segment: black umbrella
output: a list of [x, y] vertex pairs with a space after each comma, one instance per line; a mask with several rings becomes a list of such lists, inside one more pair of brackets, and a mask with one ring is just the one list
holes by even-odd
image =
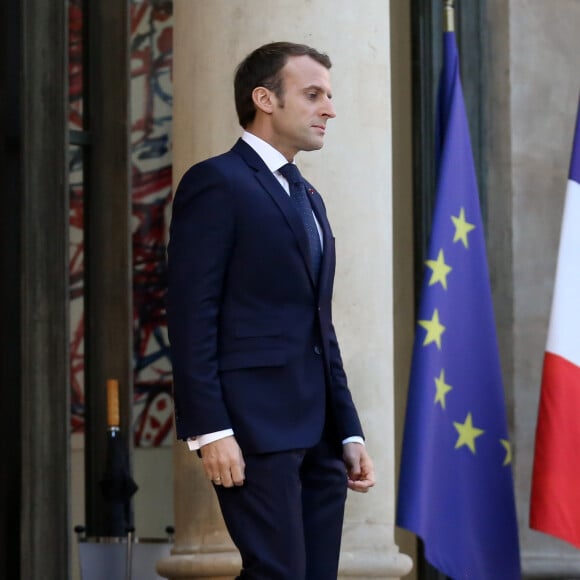
[[131, 475], [128, 447], [127, 443], [120, 430], [119, 411], [119, 387], [117, 379], [107, 380], [107, 404], [108, 416], [106, 465], [103, 476], [99, 483], [101, 490], [106, 501], [106, 535], [113, 537], [127, 537], [127, 578], [130, 578], [132, 533], [133, 529], [133, 517], [131, 499], [138, 488]]

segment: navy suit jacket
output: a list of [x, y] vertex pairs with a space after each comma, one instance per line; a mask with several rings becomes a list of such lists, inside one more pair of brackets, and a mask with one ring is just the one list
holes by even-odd
[[192, 166], [182, 178], [175, 195], [168, 250], [169, 270], [167, 311], [173, 370], [176, 426], [178, 439], [232, 428], [243, 453], [259, 453], [311, 447], [320, 440], [324, 427], [330, 425], [338, 443], [347, 436], [364, 435], [348, 388], [332, 320], [331, 305], [335, 267], [334, 241], [321, 196], [310, 187], [312, 207], [323, 233], [324, 252], [318, 281], [314, 280], [310, 266], [307, 237], [293, 202], [256, 152], [240, 139], [229, 152]]

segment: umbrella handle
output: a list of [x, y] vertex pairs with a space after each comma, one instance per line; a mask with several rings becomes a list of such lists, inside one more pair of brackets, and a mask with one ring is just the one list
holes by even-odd
[[116, 379], [108, 379], [106, 383], [107, 393], [107, 422], [109, 427], [119, 427], [120, 425], [119, 389], [119, 381]]

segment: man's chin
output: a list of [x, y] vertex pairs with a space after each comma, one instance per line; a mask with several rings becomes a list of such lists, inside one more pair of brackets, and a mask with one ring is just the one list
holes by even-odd
[[320, 142], [310, 142], [303, 147], [301, 151], [314, 151], [322, 149], [324, 144], [323, 140], [318, 141]]

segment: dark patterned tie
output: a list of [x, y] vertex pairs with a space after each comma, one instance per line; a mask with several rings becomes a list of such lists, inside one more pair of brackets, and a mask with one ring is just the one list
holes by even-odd
[[304, 181], [296, 165], [289, 163], [279, 169], [280, 173], [286, 178], [289, 184], [290, 196], [296, 207], [303, 223], [307, 234], [309, 244], [311, 263], [315, 279], [317, 282], [322, 255], [322, 249], [319, 235]]

